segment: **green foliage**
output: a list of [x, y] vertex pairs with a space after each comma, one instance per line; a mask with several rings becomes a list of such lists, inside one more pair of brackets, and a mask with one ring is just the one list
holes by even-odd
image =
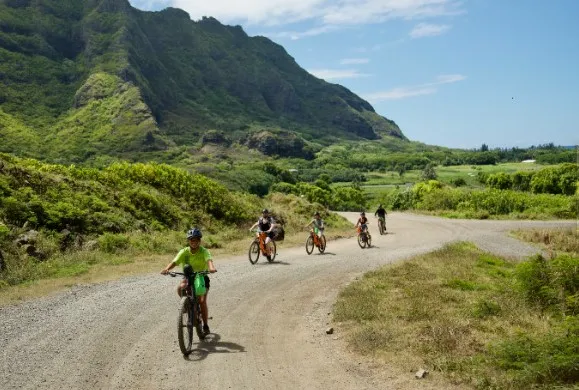
[[493, 189], [477, 190], [457, 188], [451, 188], [444, 186], [439, 181], [431, 181], [417, 184], [410, 189], [396, 189], [383, 193], [378, 200], [392, 210], [414, 210], [458, 212], [463, 216], [475, 217], [508, 215], [512, 217], [535, 218], [576, 218], [577, 195], [571, 196], [544, 194], [534, 194], [510, 190], [501, 190]]
[[[425, 366], [446, 376], [453, 384], [484, 389], [574, 389], [579, 379], [579, 317], [568, 312], [564, 315], [545, 315], [534, 302], [529, 303], [528, 296], [512, 276], [512, 270], [534, 265], [535, 259], [524, 261], [521, 265], [480, 251], [473, 244], [457, 243], [395, 265], [390, 265], [368, 273], [340, 292], [334, 311], [334, 319], [347, 328], [349, 348], [370, 356], [381, 356], [390, 365], [397, 365], [404, 369], [414, 362], [421, 361]], [[553, 277], [547, 284], [560, 291], [560, 284]], [[559, 314], [561, 305], [557, 303], [549, 309]], [[567, 267], [572, 264], [577, 275], [576, 258], [574, 263], [564, 261]], [[575, 279], [566, 279], [570, 282], [579, 285]], [[525, 281], [534, 276], [526, 274]]]
[[54, 0], [21, 3], [17, 0], [0, 2], [0, 73], [4, 82], [0, 94], [0, 134], [3, 138], [0, 151], [13, 152], [64, 163], [83, 162], [98, 154], [136, 158], [137, 153], [160, 151], [197, 142], [229, 146], [234, 143], [247, 145], [268, 155], [295, 156], [312, 159], [319, 146], [335, 142], [337, 138], [360, 139], [377, 139], [383, 136], [406, 140], [396, 124], [376, 114], [371, 105], [341, 86], [327, 83], [306, 72], [278, 45], [263, 37], [250, 37], [238, 26], [224, 26], [211, 17], [194, 23], [184, 11], [171, 8], [158, 12], [145, 12], [132, 8], [128, 1]]
[[232, 193], [219, 184], [200, 175], [192, 174], [180, 169], [161, 164], [143, 164], [115, 163], [102, 170], [43, 164], [34, 160], [22, 160], [5, 155], [0, 155], [4, 168], [0, 173], [0, 187], [5, 194], [0, 200], [0, 216], [7, 223], [14, 226], [22, 226], [25, 222], [35, 227], [58, 231], [67, 228], [81, 233], [124, 232], [132, 230], [149, 230], [176, 229], [187, 226], [204, 215], [209, 215], [225, 223], [241, 223], [250, 219], [257, 208], [252, 197], [248, 195]]
[[542, 193], [559, 194], [574, 195], [577, 188], [577, 183], [579, 180], [579, 166], [576, 164], [562, 164], [561, 166], [547, 167], [535, 173], [530, 182], [531, 191], [535, 193]]
[[487, 177], [486, 182], [487, 185], [492, 188], [504, 190], [505, 189], [510, 189], [513, 185], [512, 181], [511, 176], [503, 172], [499, 172], [501, 173], [492, 174]]
[[491, 362], [499, 368], [510, 373], [516, 388], [526, 388], [533, 384], [547, 388], [554, 388], [553, 385], [576, 384], [579, 380], [579, 370], [577, 364], [579, 360], [579, 316], [567, 317], [564, 322], [553, 327], [549, 333], [536, 336], [521, 332], [509, 340], [503, 340], [490, 348]]
[[105, 233], [98, 238], [99, 247], [103, 252], [108, 253], [114, 253], [120, 250], [128, 249], [129, 245], [129, 238], [125, 235], [121, 234]]
[[537, 305], [544, 310], [549, 310], [559, 313], [570, 315], [579, 315], [579, 258], [567, 255], [561, 255], [549, 261], [540, 255], [536, 255], [532, 260], [523, 263], [518, 266], [516, 275], [521, 290], [525, 298], [530, 304]]
[[423, 171], [421, 176], [423, 180], [435, 180], [437, 179], [437, 175], [433, 165], [429, 163], [430, 164], [427, 164]]

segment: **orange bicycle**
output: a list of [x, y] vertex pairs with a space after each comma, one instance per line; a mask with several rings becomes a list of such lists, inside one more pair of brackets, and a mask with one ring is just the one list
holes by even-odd
[[322, 234], [318, 236], [319, 231], [318, 228], [313, 228], [315, 229], [310, 230], [310, 234], [307, 239], [305, 246], [307, 254], [310, 255], [313, 251], [316, 246], [320, 253], [324, 253], [326, 246], [326, 239], [322, 232]]
[[364, 227], [361, 226], [357, 228], [358, 237], [357, 238], [359, 246], [363, 249], [367, 246], [369, 248], [371, 245], [371, 237], [367, 229], [367, 226], [364, 225]]
[[269, 233], [261, 231], [257, 231], [256, 236], [250, 245], [248, 254], [250, 263], [252, 264], [256, 264], [259, 258], [260, 254], [266, 257], [269, 262], [273, 262], [277, 254], [275, 241], [272, 238], [266, 246], [265, 241]]

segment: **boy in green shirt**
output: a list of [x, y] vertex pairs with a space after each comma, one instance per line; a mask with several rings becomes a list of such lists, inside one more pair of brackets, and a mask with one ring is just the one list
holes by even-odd
[[[187, 238], [190, 246], [181, 249], [173, 261], [168, 264], [160, 273], [164, 275], [168, 274], [171, 269], [178, 265], [191, 265], [194, 272], [208, 271], [212, 273], [217, 272], [213, 264], [212, 257], [209, 251], [200, 245], [202, 236], [202, 232], [197, 228], [187, 231]], [[198, 296], [201, 309], [204, 325], [203, 330], [205, 334], [209, 334], [208, 317], [207, 295], [210, 286], [209, 277], [204, 275], [207, 294]], [[186, 281], [184, 278], [178, 287], [177, 292], [180, 297], [182, 289], [186, 287]]]

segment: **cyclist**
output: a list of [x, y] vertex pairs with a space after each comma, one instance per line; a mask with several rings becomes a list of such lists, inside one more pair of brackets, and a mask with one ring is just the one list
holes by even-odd
[[384, 225], [384, 230], [386, 230], [386, 223], [385, 221], [387, 213], [385, 209], [383, 208], [382, 204], [380, 204], [374, 215], [378, 217], [380, 224], [380, 221], [382, 221]]
[[[202, 236], [201, 230], [197, 228], [193, 228], [187, 232], [188, 247], [181, 249], [173, 260], [160, 273], [164, 275], [168, 274], [171, 269], [178, 265], [190, 265], [194, 272], [208, 271], [212, 273], [217, 272], [214, 266], [211, 254], [206, 248], [200, 245]], [[203, 323], [203, 332], [208, 335], [210, 331], [208, 324], [208, 316], [207, 295], [210, 285], [210, 281], [208, 276], [204, 275], [205, 286], [207, 291], [206, 294], [198, 297], [201, 308]], [[180, 297], [182, 289], [186, 287], [186, 281], [184, 278], [178, 287], [177, 292]]]
[[258, 220], [249, 230], [251, 231], [257, 226], [259, 227], [259, 231], [268, 233], [267, 234], [265, 242], [265, 246], [267, 249], [268, 253], [266, 253], [267, 258], [270, 259], [270, 255], [269, 251], [270, 249], [268, 244], [272, 241], [273, 235], [273, 229], [276, 225], [273, 217], [269, 215], [269, 209], [262, 209], [262, 216]]
[[355, 227], [357, 228], [359, 226], [361, 230], [367, 232], [368, 236], [370, 236], [370, 234], [368, 230], [368, 224], [367, 226], [368, 220], [366, 216], [365, 217], [365, 212], [361, 212], [358, 220]]
[[323, 234], [325, 227], [324, 221], [323, 221], [319, 212], [314, 213], [314, 219], [308, 224], [304, 227], [308, 227], [313, 225], [314, 230], [320, 239]]

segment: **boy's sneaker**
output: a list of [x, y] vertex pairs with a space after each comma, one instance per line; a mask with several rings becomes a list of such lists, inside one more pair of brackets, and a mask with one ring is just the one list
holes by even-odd
[[210, 334], [210, 330], [208, 325], [206, 323], [203, 327], [203, 333], [206, 335]]

